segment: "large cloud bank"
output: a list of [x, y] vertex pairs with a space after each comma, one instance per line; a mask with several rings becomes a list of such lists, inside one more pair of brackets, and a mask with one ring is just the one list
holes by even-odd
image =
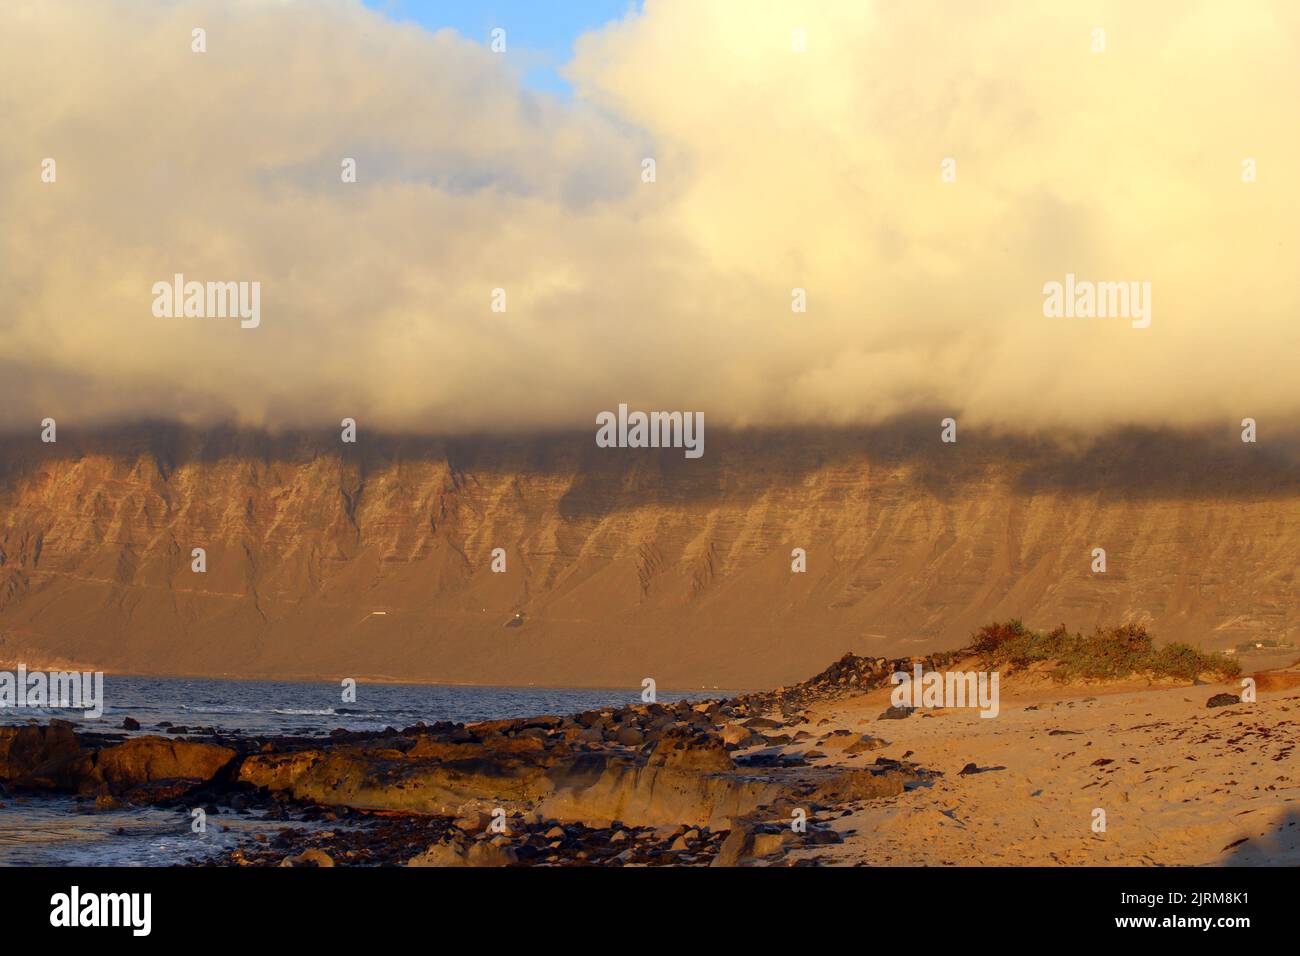
[[[592, 428], [596, 411], [618, 407], [704, 410], [711, 424], [856, 423], [931, 408], [1008, 429], [1293, 419], [1300, 408], [1300, 183], [1300, 8], [1289, 2], [1002, 3], [658, 0], [581, 38], [568, 71], [572, 100], [524, 89], [516, 60], [449, 31], [432, 33], [341, 0], [182, 2], [7, 2], [0, 60], [0, 425], [33, 427], [44, 416], [91, 422], [149, 417], [286, 427], [355, 419], [389, 429]], [[154, 316], [152, 285], [178, 273], [192, 280], [260, 281], [262, 322]], [[1042, 286], [1072, 273], [1083, 280], [1151, 282], [1151, 327], [1115, 318], [1045, 318]], [[792, 288], [806, 289], [807, 312], [791, 312]], [[191, 52], [193, 28], [206, 30], [207, 53]], [[356, 159], [357, 182], [341, 182], [343, 158]], [[656, 182], [642, 182], [643, 158], [656, 159]], [[42, 182], [43, 159], [56, 160], [57, 181]], [[505, 289], [506, 311], [492, 311], [493, 289]]]

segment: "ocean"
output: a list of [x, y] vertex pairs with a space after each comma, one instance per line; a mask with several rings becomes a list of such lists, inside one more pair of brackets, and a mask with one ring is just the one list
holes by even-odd
[[[214, 727], [227, 734], [327, 736], [333, 729], [373, 730], [446, 720], [464, 722], [573, 712], [640, 702], [640, 688], [568, 689], [386, 684], [358, 684], [355, 702], [343, 702], [341, 685], [325, 683], [105, 676], [103, 716], [87, 720], [79, 710], [0, 708], [0, 724], [44, 723], [53, 717], [69, 720], [86, 730], [135, 734], [164, 733], [163, 723], [190, 729]], [[213, 855], [261, 833], [271, 835], [285, 826], [283, 821], [227, 813], [211, 818], [205, 833], [192, 833], [190, 817], [178, 811], [147, 808], [96, 810], [93, 803], [71, 797], [11, 793], [0, 793], [0, 866], [45, 865], [173, 865]], [[729, 696], [730, 692], [703, 690], [689, 693], [658, 692], [661, 702]], [[140, 723], [139, 731], [122, 731], [123, 721], [129, 717]]]

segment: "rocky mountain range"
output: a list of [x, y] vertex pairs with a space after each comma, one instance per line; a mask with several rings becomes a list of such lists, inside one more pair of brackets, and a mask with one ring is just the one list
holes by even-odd
[[[158, 674], [640, 687], [647, 676], [666, 688], [757, 688], [798, 680], [846, 652], [889, 657], [957, 647], [985, 621], [1018, 617], [1036, 628], [1136, 621], [1158, 636], [1215, 651], [1253, 640], [1294, 641], [1300, 627], [1295, 601], [1300, 550], [1300, 458], [1294, 440], [1243, 444], [1230, 426], [1214, 433], [1125, 431], [1074, 443], [962, 431], [956, 444], [941, 443], [938, 416], [872, 428], [710, 431], [707, 455], [690, 461], [679, 450], [596, 448], [591, 432], [457, 437], [382, 435], [360, 429], [357, 444], [342, 444], [338, 430], [284, 433], [146, 423], [90, 431], [60, 421], [57, 443], [42, 444], [38, 429], [0, 436], [0, 661]], [[1093, 572], [1094, 548], [1106, 549], [1106, 572]], [[806, 552], [806, 572], [792, 572], [793, 549]], [[204, 548], [206, 571], [193, 571], [194, 548]]]

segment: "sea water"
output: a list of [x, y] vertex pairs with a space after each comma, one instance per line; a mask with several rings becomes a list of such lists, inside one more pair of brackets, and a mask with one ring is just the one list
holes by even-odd
[[[74, 722], [79, 730], [139, 734], [166, 734], [163, 724], [195, 729], [213, 727], [227, 734], [324, 736], [338, 728], [366, 731], [446, 720], [464, 722], [575, 712], [640, 703], [641, 688], [569, 689], [387, 684], [358, 684], [355, 702], [343, 703], [340, 685], [327, 683], [106, 676], [104, 715], [91, 721], [75, 710], [16, 708], [0, 709], [0, 724], [46, 723], [52, 716]], [[143, 807], [99, 811], [92, 802], [59, 795], [0, 792], [0, 865], [173, 865], [225, 851], [261, 832], [271, 836], [286, 823], [226, 812], [209, 817], [204, 833], [192, 832], [190, 816], [180, 811]], [[724, 691], [706, 690], [690, 693], [658, 692], [659, 701], [669, 703], [685, 698], [700, 700], [729, 696]], [[139, 730], [122, 731], [123, 720], [129, 717], [141, 724]]]

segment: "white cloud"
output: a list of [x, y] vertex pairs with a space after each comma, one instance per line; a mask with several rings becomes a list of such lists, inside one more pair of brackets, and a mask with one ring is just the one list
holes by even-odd
[[[281, 425], [333, 422], [346, 415], [390, 428], [591, 427], [595, 411], [620, 403], [705, 410], [712, 423], [873, 421], [923, 406], [1002, 424], [1172, 423], [1295, 414], [1300, 395], [1290, 383], [1300, 335], [1296, 245], [1300, 15], [1287, 3], [1015, 4], [662, 2], [582, 39], [568, 72], [579, 93], [572, 104], [522, 89], [509, 62], [450, 32], [431, 34], [344, 2], [142, 4], [129, 0], [16, 4], [0, 37], [0, 296], [0, 421], [28, 424], [48, 414], [94, 419], [157, 416]], [[177, 271], [191, 278], [261, 281], [263, 325], [152, 318], [150, 287]], [[1065, 275], [1152, 282], [1154, 323], [1143, 331], [1122, 321], [1043, 318], [1041, 286]], [[359, 183], [338, 181], [343, 156], [358, 158]], [[791, 287], [808, 289], [809, 313], [789, 312]], [[39, 182], [42, 157], [58, 159], [58, 184]], [[640, 159], [657, 158], [658, 183], [640, 184]], [[208, 53], [190, 53], [189, 30], [207, 28]], [[1241, 184], [1240, 161], [1255, 156], [1260, 182]], [[492, 288], [507, 288], [509, 312], [489, 312]], [[1093, 26], [1107, 28], [1107, 53], [1089, 52]], [[956, 157], [958, 182], [940, 183], [939, 162]], [[807, 30], [808, 52], [790, 51], [792, 28]]]

